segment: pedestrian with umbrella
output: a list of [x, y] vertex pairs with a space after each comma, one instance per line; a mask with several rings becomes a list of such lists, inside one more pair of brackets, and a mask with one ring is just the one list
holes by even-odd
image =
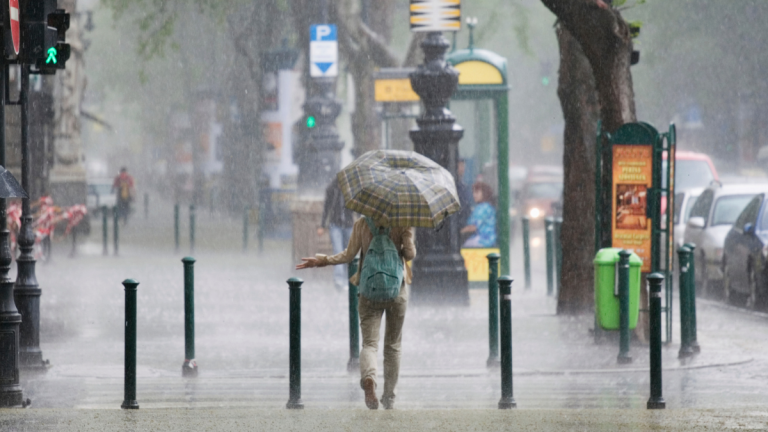
[[454, 180], [450, 173], [432, 160], [411, 151], [378, 150], [366, 153], [336, 175], [347, 208], [364, 216], [356, 221], [347, 248], [341, 253], [331, 256], [319, 254], [312, 258], [302, 258], [302, 262], [296, 266], [296, 270], [349, 263], [360, 252], [361, 256], [358, 272], [349, 280], [360, 288], [359, 311], [363, 347], [360, 356], [361, 386], [365, 393], [365, 404], [370, 409], [377, 409], [379, 404], [376, 394], [377, 354], [382, 315], [386, 315], [384, 343], [384, 389], [381, 399], [383, 407], [390, 410], [394, 407], [401, 355], [402, 328], [408, 301], [406, 287], [411, 281], [410, 268], [405, 264], [416, 256], [412, 227], [440, 228], [446, 217], [458, 211], [460, 207]]

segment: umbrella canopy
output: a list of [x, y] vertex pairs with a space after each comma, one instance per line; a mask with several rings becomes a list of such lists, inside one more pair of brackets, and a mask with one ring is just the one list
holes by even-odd
[[392, 227], [421, 227], [438, 228], [447, 216], [458, 211], [460, 206], [453, 176], [445, 169], [430, 159], [415, 152], [394, 150], [375, 150], [364, 154], [337, 174], [337, 180], [344, 196], [346, 208], [372, 218], [381, 225]]
[[8, 170], [1, 166], [0, 167], [0, 198], [28, 198], [28, 196], [18, 182]]

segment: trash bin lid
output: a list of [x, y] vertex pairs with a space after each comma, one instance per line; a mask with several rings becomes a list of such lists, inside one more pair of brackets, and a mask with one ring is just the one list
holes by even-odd
[[[592, 263], [596, 264], [613, 265], [619, 261], [619, 252], [623, 249], [619, 248], [604, 248], [599, 250], [594, 259]], [[636, 253], [632, 252], [629, 259], [631, 267], [635, 267], [642, 266], [642, 260]]]

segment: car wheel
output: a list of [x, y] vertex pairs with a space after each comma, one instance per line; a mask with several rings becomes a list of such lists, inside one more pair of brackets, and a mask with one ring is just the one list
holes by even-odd
[[731, 302], [731, 293], [730, 284], [731, 286], [729, 267], [726, 261], [723, 266], [723, 301], [728, 304]]

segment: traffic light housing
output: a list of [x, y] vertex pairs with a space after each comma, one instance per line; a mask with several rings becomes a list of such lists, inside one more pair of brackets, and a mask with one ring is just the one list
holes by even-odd
[[54, 74], [57, 69], [64, 69], [71, 52], [70, 45], [65, 43], [65, 34], [70, 24], [70, 16], [64, 9], [57, 9], [57, 0], [26, 0], [21, 11], [21, 48], [19, 57], [23, 62], [36, 65], [37, 73], [46, 74]]

